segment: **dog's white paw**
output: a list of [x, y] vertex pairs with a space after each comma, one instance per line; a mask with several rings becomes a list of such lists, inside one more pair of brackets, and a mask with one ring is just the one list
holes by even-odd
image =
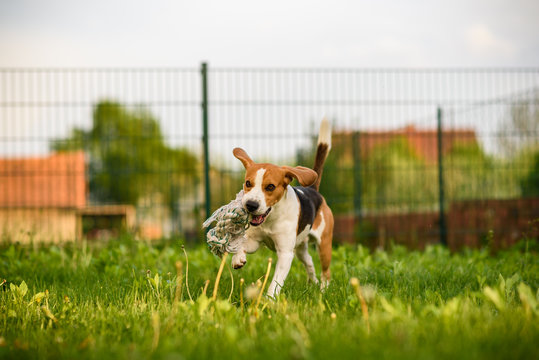
[[323, 276], [322, 275], [321, 280], [319, 286], [320, 284], [320, 289], [322, 292], [326, 292], [325, 291], [329, 285], [330, 281]]
[[235, 269], [239, 269], [243, 267], [246, 263], [247, 262], [245, 253], [243, 252], [239, 252], [241, 253], [236, 253], [232, 258], [231, 263], [233, 268]]

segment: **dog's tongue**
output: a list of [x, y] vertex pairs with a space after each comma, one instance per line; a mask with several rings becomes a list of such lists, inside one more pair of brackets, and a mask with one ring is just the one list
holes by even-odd
[[253, 215], [250, 222], [251, 225], [257, 226], [263, 223], [268, 215], [271, 209], [272, 208], [268, 208], [268, 209], [266, 212], [266, 213], [259, 215]]
[[257, 215], [252, 217], [251, 222], [251, 224], [259, 225], [260, 224], [263, 222], [265, 217], [263, 213], [262, 215]]

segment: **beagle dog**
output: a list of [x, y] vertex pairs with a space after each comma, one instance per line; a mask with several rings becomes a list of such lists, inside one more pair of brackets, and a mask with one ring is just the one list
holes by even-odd
[[[245, 239], [242, 246], [232, 257], [232, 266], [236, 269], [243, 267], [246, 263], [246, 253], [254, 253], [262, 243], [277, 254], [277, 261], [273, 279], [268, 289], [267, 296], [276, 297], [279, 293], [289, 272], [295, 253], [305, 267], [310, 281], [318, 283], [312, 258], [308, 251], [308, 241], [313, 239], [318, 248], [322, 271], [320, 287], [323, 289], [329, 284], [333, 229], [334, 221], [332, 212], [325, 200], [318, 191], [325, 161], [331, 146], [331, 126], [325, 118], [320, 127], [314, 168], [281, 166], [265, 163], [255, 163], [242, 148], [233, 149], [234, 156], [241, 161], [246, 169], [242, 205], [251, 215], [250, 227], [246, 230]], [[296, 178], [301, 186], [293, 187], [289, 184]]]

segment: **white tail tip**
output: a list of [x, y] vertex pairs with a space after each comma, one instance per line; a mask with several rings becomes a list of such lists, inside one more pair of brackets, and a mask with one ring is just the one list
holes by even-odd
[[324, 143], [328, 145], [328, 151], [331, 147], [331, 125], [327, 117], [324, 117], [321, 123], [319, 133], [318, 140], [318, 144]]

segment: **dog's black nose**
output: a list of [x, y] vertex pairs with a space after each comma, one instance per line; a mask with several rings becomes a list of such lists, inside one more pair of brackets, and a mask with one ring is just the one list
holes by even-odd
[[259, 203], [255, 201], [251, 200], [248, 200], [245, 205], [246, 209], [250, 212], [256, 211], [258, 209], [259, 205]]

